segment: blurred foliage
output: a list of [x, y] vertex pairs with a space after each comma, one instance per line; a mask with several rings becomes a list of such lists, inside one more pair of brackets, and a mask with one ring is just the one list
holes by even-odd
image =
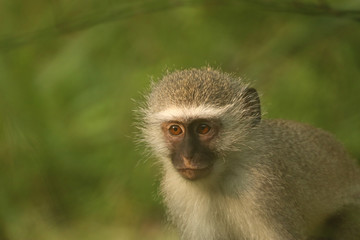
[[30, 1], [0, 0], [0, 240], [38, 239], [176, 239], [175, 234], [164, 226], [164, 211], [157, 193], [159, 172], [151, 159], [146, 160], [134, 143], [133, 112], [152, 78], [157, 79], [167, 70], [211, 65], [251, 80], [261, 93], [265, 118], [285, 118], [309, 123], [332, 132], [356, 158], [360, 160], [360, 114], [358, 107], [360, 100], [360, 4], [357, 0], [335, 1], [314, 0], [242, 1], [161, 1], [37, 0]]

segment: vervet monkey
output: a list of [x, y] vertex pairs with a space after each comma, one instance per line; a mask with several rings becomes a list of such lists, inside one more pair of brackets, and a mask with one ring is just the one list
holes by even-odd
[[178, 228], [182, 240], [302, 240], [308, 239], [360, 240], [360, 170], [355, 161], [329, 133], [313, 127], [291, 121], [262, 119], [259, 97], [255, 89], [250, 87], [240, 79], [228, 74], [209, 68], [176, 71], [169, 74], [153, 85], [146, 103], [141, 110], [142, 116], [141, 126], [143, 139], [161, 163], [163, 173], [161, 189], [171, 222]]

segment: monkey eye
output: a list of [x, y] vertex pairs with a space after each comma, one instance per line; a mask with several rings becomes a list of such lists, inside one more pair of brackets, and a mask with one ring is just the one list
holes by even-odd
[[172, 125], [169, 127], [169, 131], [171, 135], [179, 135], [183, 132], [180, 126], [178, 125]]
[[202, 134], [206, 134], [210, 131], [211, 127], [206, 124], [200, 124], [197, 128], [197, 133]]

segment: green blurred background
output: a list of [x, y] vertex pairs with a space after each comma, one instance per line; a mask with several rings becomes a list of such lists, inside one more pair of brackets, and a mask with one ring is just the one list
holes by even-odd
[[158, 193], [159, 173], [151, 158], [147, 160], [134, 142], [133, 113], [152, 79], [158, 79], [168, 70], [209, 65], [251, 80], [262, 96], [262, 103], [266, 118], [286, 118], [309, 123], [332, 132], [356, 158], [360, 160], [360, 3], [356, 0], [333, 1], [315, 0], [194, 1], [54, 0], [0, 0], [0, 240], [105, 239], [177, 239], [175, 232], [166, 226], [163, 207]]

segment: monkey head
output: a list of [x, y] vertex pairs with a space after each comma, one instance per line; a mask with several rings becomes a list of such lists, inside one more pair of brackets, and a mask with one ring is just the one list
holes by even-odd
[[225, 152], [239, 151], [239, 147], [246, 141], [246, 137], [250, 130], [256, 127], [261, 119], [260, 103], [258, 95], [255, 89], [249, 87], [239, 79], [210, 68], [177, 71], [169, 74], [152, 86], [151, 92], [148, 96], [146, 104], [142, 109], [143, 120], [141, 123], [142, 137], [152, 151], [156, 153], [167, 168], [171, 162], [171, 167], [187, 180], [195, 180], [205, 178], [212, 173], [215, 164]]

